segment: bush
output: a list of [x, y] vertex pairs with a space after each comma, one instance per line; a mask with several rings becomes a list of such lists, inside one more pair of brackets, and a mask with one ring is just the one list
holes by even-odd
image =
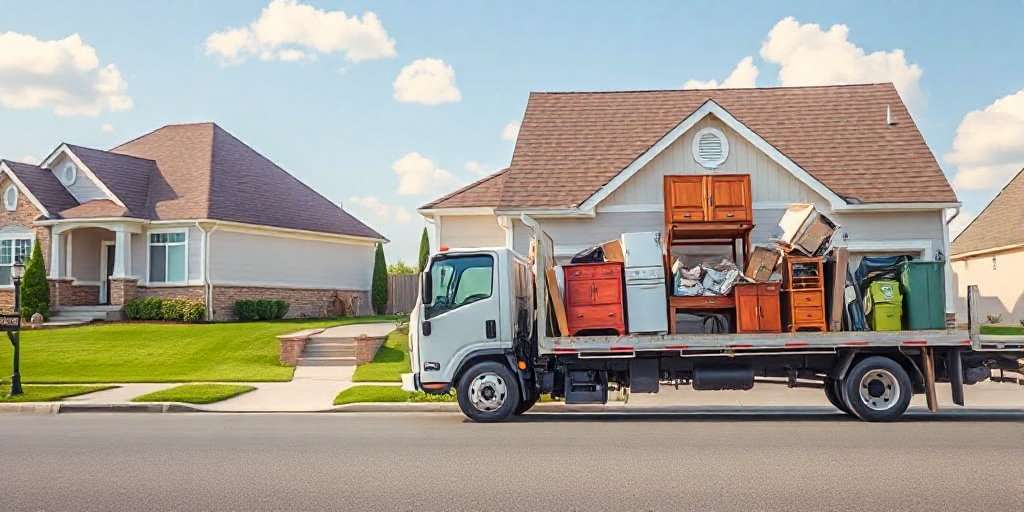
[[20, 291], [20, 304], [22, 317], [29, 320], [34, 313], [40, 313], [44, 319], [48, 319], [50, 315], [49, 290], [43, 259], [40, 242], [36, 239], [30, 258], [26, 265]]
[[234, 308], [237, 318], [242, 321], [273, 320], [282, 319], [287, 313], [290, 307], [289, 303], [283, 300], [277, 300], [259, 299], [257, 300], [240, 300], [235, 302]]
[[388, 291], [387, 268], [382, 244], [378, 243], [376, 247], [375, 256], [375, 260], [372, 274], [371, 293], [371, 302], [374, 310], [378, 315], [382, 315], [386, 313], [388, 298]]
[[131, 320], [161, 320], [193, 323], [203, 321], [205, 314], [205, 305], [201, 302], [185, 299], [162, 299], [154, 297], [132, 299], [126, 303], [124, 311], [127, 318]]

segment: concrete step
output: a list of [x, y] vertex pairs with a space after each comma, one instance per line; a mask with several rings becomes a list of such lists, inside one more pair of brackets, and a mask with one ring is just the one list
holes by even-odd
[[58, 307], [55, 311], [68, 312], [74, 312], [78, 311], [89, 312], [112, 312], [121, 310], [124, 307], [120, 305], [96, 305], [74, 306], [65, 306], [67, 305]]
[[298, 358], [297, 364], [300, 366], [356, 366], [356, 357], [307, 357], [303, 356], [303, 357]]
[[355, 357], [357, 350], [353, 347], [343, 347], [339, 348], [335, 347], [326, 347], [322, 348], [318, 347], [307, 347], [302, 351], [302, 356], [319, 357], [328, 356], [351, 357], [349, 356]]
[[106, 320], [106, 314], [100, 315], [72, 314], [57, 313], [59, 314], [51, 316], [51, 320], [68, 321], [79, 321], [86, 322], [98, 320]]

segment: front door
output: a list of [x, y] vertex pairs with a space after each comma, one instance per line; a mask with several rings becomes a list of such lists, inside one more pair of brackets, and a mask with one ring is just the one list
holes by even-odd
[[110, 305], [110, 278], [114, 271], [115, 253], [113, 245], [104, 245], [104, 251], [103, 251], [105, 260], [103, 264], [104, 274], [102, 277], [102, 285], [100, 303], [106, 305]]

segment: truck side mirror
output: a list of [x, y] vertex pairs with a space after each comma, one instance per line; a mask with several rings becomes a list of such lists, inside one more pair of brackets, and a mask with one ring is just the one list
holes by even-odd
[[421, 300], [424, 306], [431, 304], [433, 299], [432, 294], [432, 277], [430, 271], [424, 271], [421, 284]]

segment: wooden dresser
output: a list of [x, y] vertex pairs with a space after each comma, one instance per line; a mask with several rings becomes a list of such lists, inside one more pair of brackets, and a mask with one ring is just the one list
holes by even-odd
[[609, 263], [575, 264], [564, 266], [565, 286], [565, 303], [568, 328], [568, 335], [574, 335], [585, 330], [613, 330], [623, 336], [626, 332], [623, 303], [623, 263], [613, 262]]
[[825, 296], [823, 257], [813, 257], [786, 256], [783, 261], [783, 290], [782, 301], [783, 319], [787, 330], [791, 332], [810, 330], [824, 332], [828, 331], [825, 313]]
[[782, 331], [780, 300], [780, 282], [767, 282], [765, 283], [738, 283], [735, 287], [735, 292], [737, 333], [778, 333]]
[[664, 188], [666, 224], [716, 222], [752, 222], [752, 207], [750, 174], [723, 174], [721, 175], [669, 175], [664, 177]]

